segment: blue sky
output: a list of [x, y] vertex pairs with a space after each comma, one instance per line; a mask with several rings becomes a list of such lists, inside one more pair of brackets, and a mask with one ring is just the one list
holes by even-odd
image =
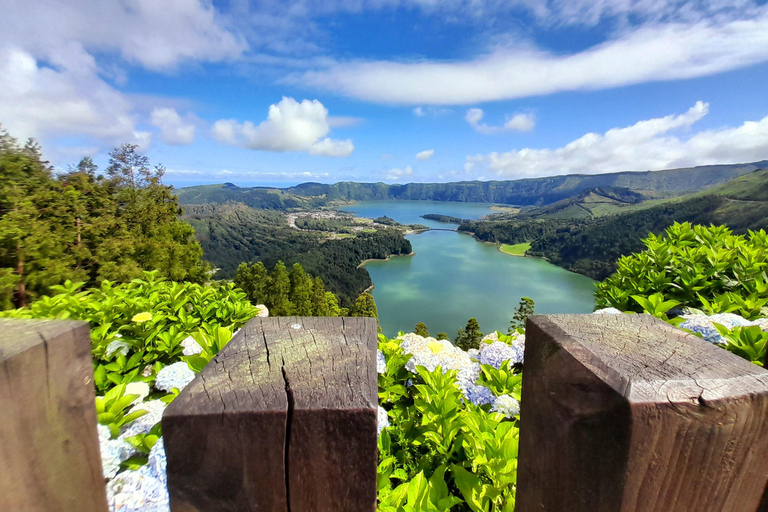
[[62, 169], [88, 155], [103, 167], [110, 149], [123, 142], [138, 144], [151, 160], [167, 167], [166, 182], [177, 186], [230, 181], [244, 186], [344, 180], [397, 182], [508, 179], [564, 174], [641, 170], [768, 159], [768, 6], [765, 1], [583, 0], [321, 0], [207, 2], [203, 0], [37, 0], [0, 0], [4, 16], [0, 21], [0, 124], [14, 136], [39, 138], [47, 158]]

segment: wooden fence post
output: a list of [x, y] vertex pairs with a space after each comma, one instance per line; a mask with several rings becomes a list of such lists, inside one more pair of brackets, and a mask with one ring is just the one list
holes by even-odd
[[554, 315], [531, 317], [527, 323], [525, 368], [523, 372], [517, 506], [518, 512], [756, 512], [768, 480], [768, 371], [648, 315]]
[[376, 509], [377, 422], [376, 321], [370, 318], [311, 318], [281, 317], [252, 319], [176, 399], [164, 413], [162, 424], [167, 459], [169, 492], [173, 512], [247, 511], [281, 512], [372, 512]]
[[66, 511], [107, 511], [107, 506], [98, 440], [90, 336], [86, 322], [0, 319], [0, 508], [3, 512]]

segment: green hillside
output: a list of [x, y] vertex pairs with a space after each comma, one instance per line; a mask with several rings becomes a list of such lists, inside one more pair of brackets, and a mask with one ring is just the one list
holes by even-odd
[[768, 165], [768, 161], [747, 164], [717, 165], [659, 171], [633, 172], [587, 175], [569, 175], [508, 181], [481, 181], [445, 183], [411, 183], [403, 185], [389, 185], [382, 183], [364, 183], [342, 182], [334, 184], [306, 183], [284, 189], [258, 187], [241, 188], [231, 184], [199, 186], [179, 189], [177, 193], [181, 204], [221, 203], [231, 201], [238, 201], [255, 208], [282, 210], [304, 207], [316, 207], [341, 202], [368, 200], [425, 200], [493, 203], [526, 206], [538, 206], [547, 205], [576, 196], [587, 190], [629, 190], [647, 199], [666, 198], [704, 190], [727, 182], [737, 177]]
[[760, 170], [740, 177], [723, 186], [635, 211], [564, 225], [558, 224], [533, 241], [529, 254], [544, 257], [563, 267], [601, 280], [614, 271], [616, 262], [620, 256], [643, 250], [641, 239], [652, 233], [658, 234], [674, 222], [691, 222], [695, 224], [705, 224], [726, 225], [737, 233], [768, 228], [768, 170]]

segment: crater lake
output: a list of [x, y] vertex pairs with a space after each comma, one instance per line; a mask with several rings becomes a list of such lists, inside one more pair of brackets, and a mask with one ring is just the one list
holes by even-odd
[[[385, 335], [393, 336], [400, 330], [410, 332], [418, 322], [424, 322], [432, 335], [445, 331], [452, 340], [471, 316], [477, 318], [483, 333], [499, 330], [505, 333], [522, 296], [534, 299], [536, 314], [567, 313], [588, 313], [592, 311], [595, 280], [570, 272], [541, 259], [508, 255], [499, 251], [496, 244], [479, 242], [470, 235], [451, 231], [436, 230], [407, 236], [413, 247], [414, 255], [393, 257], [386, 261], [370, 261], [365, 264], [374, 284], [373, 294], [378, 308], [380, 324]], [[338, 208], [368, 218], [387, 216], [403, 224], [421, 224], [434, 228], [454, 230], [458, 225], [422, 219], [423, 214], [440, 214], [465, 219], [476, 219], [494, 212], [490, 204], [424, 201], [366, 201]]]

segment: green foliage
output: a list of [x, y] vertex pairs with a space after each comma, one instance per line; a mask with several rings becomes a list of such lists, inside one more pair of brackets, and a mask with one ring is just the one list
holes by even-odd
[[228, 328], [213, 324], [204, 324], [200, 330], [192, 334], [192, 338], [198, 343], [202, 349], [201, 353], [197, 355], [182, 357], [187, 363], [191, 369], [197, 373], [201, 371], [216, 354], [226, 346], [232, 338], [233, 332]]
[[119, 384], [111, 389], [102, 397], [96, 397], [96, 406], [97, 418], [99, 423], [108, 427], [111, 435], [114, 439], [119, 435], [120, 427], [146, 414], [147, 411], [140, 410], [129, 413], [125, 412], [134, 402], [140, 395], [125, 394], [126, 384]]
[[85, 320], [90, 323], [93, 348], [95, 381], [97, 392], [102, 393], [120, 384], [136, 381], [151, 382], [161, 367], [181, 360], [182, 342], [189, 335], [197, 336], [207, 353], [214, 354], [234, 331], [242, 326], [258, 312], [247, 300], [244, 293], [230, 284], [217, 287], [168, 281], [158, 276], [158, 272], [146, 272], [143, 279], [134, 279], [129, 283], [118, 285], [105, 280], [99, 288], [79, 292], [81, 284], [69, 282], [51, 287], [57, 295], [42, 298], [27, 308], [3, 312], [0, 316], [19, 318], [52, 318]]
[[357, 299], [350, 311], [351, 316], [356, 317], [367, 317], [378, 318], [378, 313], [374, 298], [370, 293], [362, 293]]
[[483, 337], [483, 333], [479, 329], [479, 322], [474, 318], [470, 318], [467, 323], [464, 329], [459, 329], [459, 330], [455, 339], [455, 345], [459, 348], [466, 351], [470, 349], [478, 349], [480, 345], [480, 342]]
[[535, 306], [533, 299], [526, 297], [522, 297], [516, 310], [508, 330], [510, 335], [517, 332], [520, 330], [525, 328], [525, 323], [528, 317], [534, 314]]
[[[386, 357], [386, 371], [379, 376], [379, 401], [388, 413], [390, 427], [383, 430], [379, 438], [379, 463], [377, 477], [379, 500], [378, 512], [455, 511], [510, 512], [514, 510], [517, 469], [518, 421], [489, 411], [489, 406], [476, 406], [464, 399], [456, 384], [456, 371], [444, 372], [438, 367], [433, 373], [419, 366], [415, 375], [404, 368], [411, 356], [403, 354], [398, 343], [379, 336], [379, 347]], [[519, 396], [520, 375], [507, 377], [505, 372], [512, 374], [508, 367], [501, 371], [488, 366], [489, 382], [503, 383], [497, 388]]]
[[489, 365], [481, 365], [481, 374], [478, 381], [478, 384], [488, 387], [496, 396], [507, 395], [511, 396], [519, 402], [521, 399], [521, 394], [522, 374], [511, 365], [509, 361], [504, 361], [499, 369]]
[[726, 348], [729, 351], [761, 367], [765, 367], [766, 359], [766, 345], [768, 342], [768, 332], [763, 332], [759, 326], [736, 327], [730, 331], [721, 325], [715, 323], [715, 326], [721, 335], [725, 338], [727, 343]]
[[436, 335], [436, 339], [439, 340], [447, 340], [448, 338], [448, 337], [447, 333], [443, 332], [441, 332]]
[[646, 247], [645, 251], [619, 259], [617, 272], [597, 286], [596, 303], [598, 308], [612, 306], [624, 311], [646, 311], [660, 317], [670, 308], [681, 306], [703, 309], [711, 313], [734, 312], [748, 319], [759, 317], [768, 305], [768, 260], [765, 253], [768, 248], [768, 235], [762, 230], [744, 235], [735, 235], [725, 226], [693, 226], [688, 223], [675, 223], [661, 236], [651, 235], [643, 241]]

